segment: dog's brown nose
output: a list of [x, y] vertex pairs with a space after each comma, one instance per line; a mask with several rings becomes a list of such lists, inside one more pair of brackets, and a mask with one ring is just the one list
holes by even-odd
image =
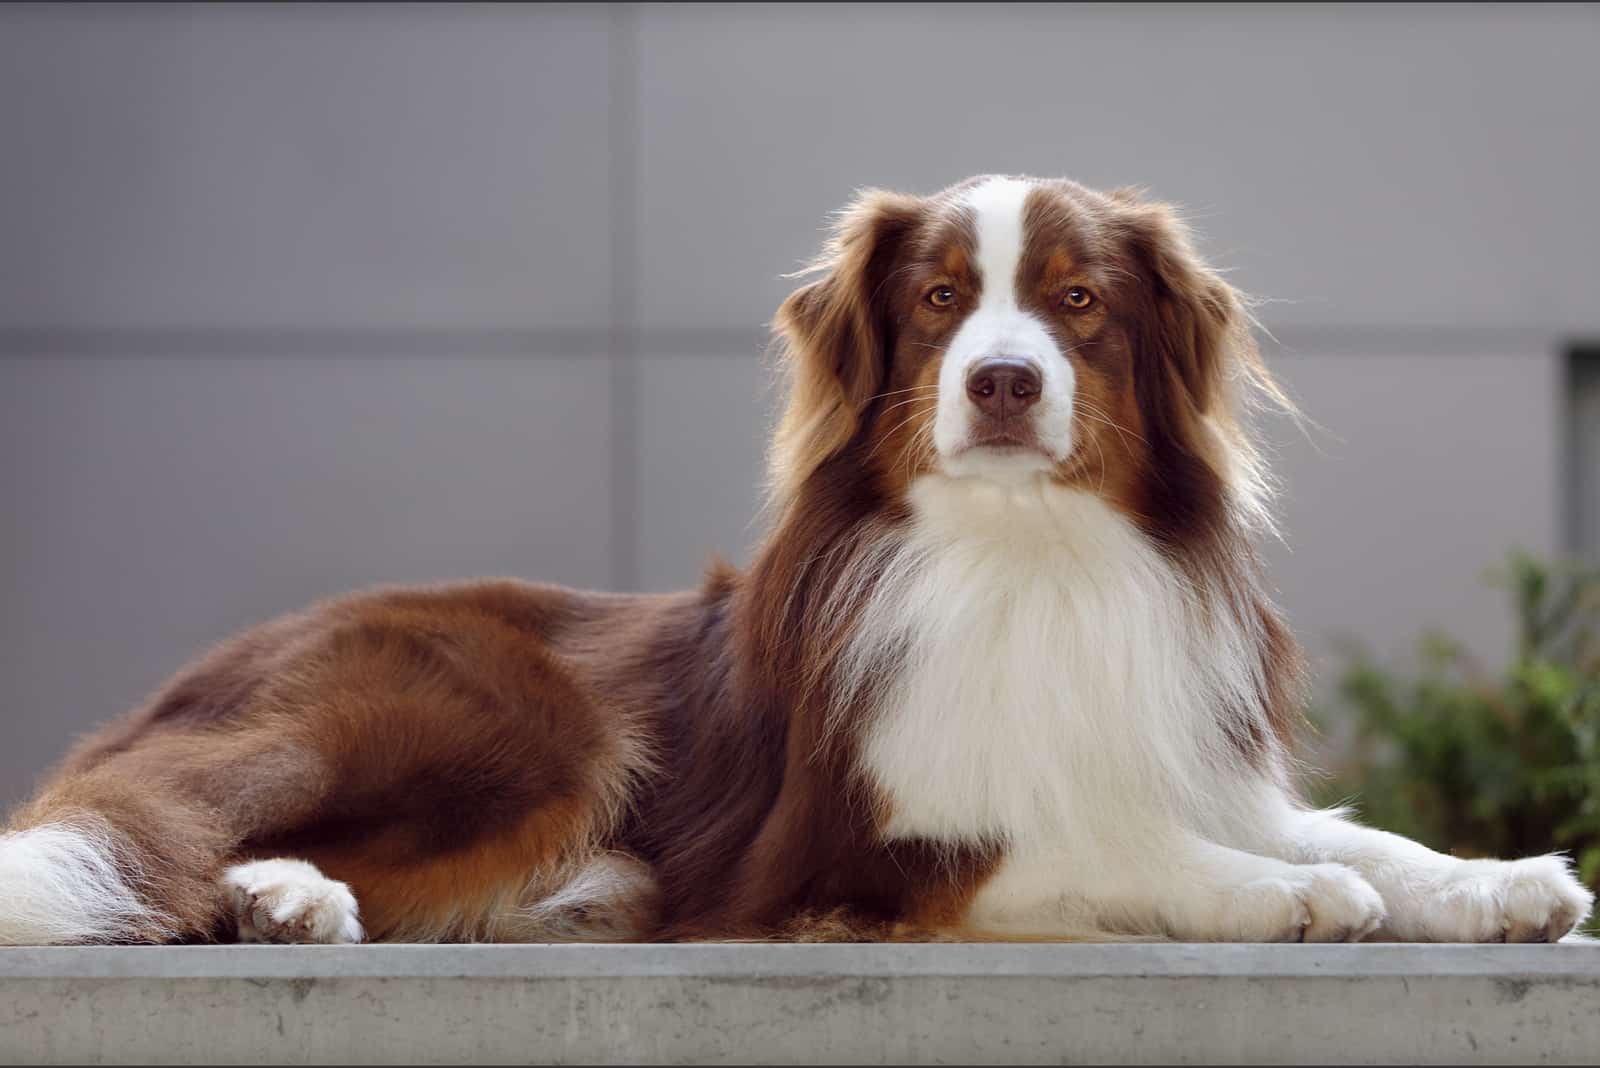
[[1038, 369], [1031, 361], [1012, 358], [993, 358], [984, 360], [973, 367], [967, 376], [966, 387], [968, 395], [979, 410], [992, 417], [1002, 418], [1008, 415], [1020, 414], [1038, 401], [1042, 387], [1041, 377]]

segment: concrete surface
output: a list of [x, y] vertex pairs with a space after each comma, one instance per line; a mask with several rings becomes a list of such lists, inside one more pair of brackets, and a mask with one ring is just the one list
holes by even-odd
[[253, 947], [0, 950], [0, 1061], [7, 1063], [685, 1063], [1487, 1063], [1584, 1062], [1600, 1056], [1600, 945], [1413, 946], [1019, 945], [811, 946], [782, 945]]

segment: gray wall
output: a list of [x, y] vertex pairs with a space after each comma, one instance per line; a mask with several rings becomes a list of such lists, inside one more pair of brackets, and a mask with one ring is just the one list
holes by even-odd
[[1444, 623], [1492, 660], [1508, 634], [1498, 598], [1475, 578], [1512, 543], [1552, 551], [1564, 531], [1563, 345], [1598, 328], [1600, 11], [1593, 7], [396, 7], [252, 6], [0, 8], [0, 718], [0, 801], [18, 796], [73, 733], [134, 702], [204, 643], [245, 624], [361, 584], [511, 573], [586, 586], [668, 588], [692, 582], [712, 549], [740, 559], [754, 538], [761, 447], [773, 401], [762, 328], [833, 211], [861, 184], [929, 191], [975, 171], [1062, 173], [1096, 185], [1136, 183], [1188, 206], [1211, 256], [1260, 297], [1275, 366], [1324, 433], [1274, 423], [1288, 544], [1270, 551], [1283, 602], [1315, 649], [1342, 630], [1398, 655], [1419, 626]]

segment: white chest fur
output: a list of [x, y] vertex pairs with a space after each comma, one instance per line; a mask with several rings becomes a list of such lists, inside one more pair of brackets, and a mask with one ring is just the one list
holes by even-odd
[[1227, 742], [1215, 710], [1256, 687], [1251, 647], [1237, 627], [1197, 611], [1202, 596], [1130, 523], [1096, 497], [1041, 482], [1015, 487], [928, 475], [913, 486], [914, 529], [879, 573], [844, 669], [847, 679], [896, 665], [863, 744], [865, 768], [890, 806], [889, 834], [949, 841], [1006, 843], [1016, 852], [1065, 849], [1103, 851], [1140, 824], [1180, 821], [1200, 829], [1228, 819], [1226, 808], [1247, 772]]

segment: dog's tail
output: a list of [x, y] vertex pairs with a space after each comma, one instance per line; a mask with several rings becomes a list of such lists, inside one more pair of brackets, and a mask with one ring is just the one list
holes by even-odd
[[0, 945], [54, 945], [141, 941], [166, 924], [136, 889], [138, 862], [119, 834], [105, 821], [86, 816], [26, 827], [0, 835]]

